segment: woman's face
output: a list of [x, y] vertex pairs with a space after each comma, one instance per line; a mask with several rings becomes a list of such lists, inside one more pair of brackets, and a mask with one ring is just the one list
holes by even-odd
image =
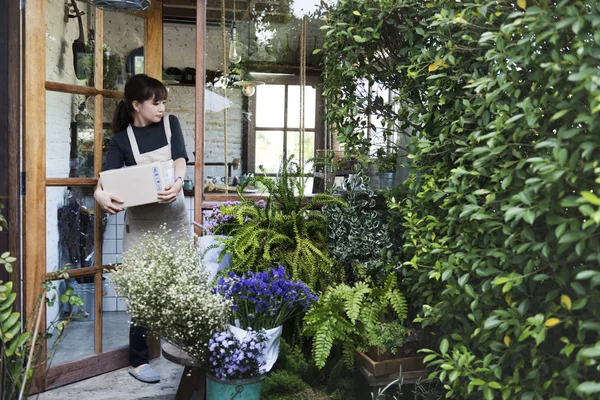
[[145, 126], [151, 123], [155, 123], [160, 122], [163, 116], [165, 109], [166, 100], [157, 101], [153, 98], [145, 101], [142, 103], [134, 102], [134, 108], [136, 111], [134, 117], [134, 122], [138, 122], [135, 125]]

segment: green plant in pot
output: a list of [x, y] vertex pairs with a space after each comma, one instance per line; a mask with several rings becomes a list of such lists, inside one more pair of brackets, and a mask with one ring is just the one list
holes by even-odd
[[[343, 200], [328, 194], [318, 194], [308, 201], [304, 200], [304, 188], [306, 177], [302, 172], [303, 168], [290, 157], [284, 163], [279, 175], [275, 180], [265, 176], [257, 176], [247, 179], [238, 190], [240, 203], [221, 207], [222, 215], [235, 217], [234, 222], [222, 224], [220, 228], [230, 232], [231, 238], [224, 240], [225, 245], [223, 254], [232, 254], [231, 269], [240, 275], [248, 271], [266, 271], [276, 263], [284, 266], [295, 280], [301, 279], [314, 291], [319, 292], [333, 282], [343, 282], [343, 273], [336, 266], [327, 243], [327, 217], [314, 209], [325, 204], [337, 203], [344, 204]], [[246, 198], [243, 194], [243, 189], [248, 185], [261, 185], [267, 189], [268, 196], [264, 205]]]
[[403, 321], [408, 317], [408, 305], [405, 297], [398, 287], [397, 272], [391, 270], [382, 285], [369, 279], [349, 285], [344, 283], [330, 286], [308, 312], [304, 318], [304, 325], [303, 334], [312, 338], [312, 350], [314, 361], [318, 368], [324, 368], [334, 345], [340, 345], [342, 350], [342, 360], [349, 366], [354, 365], [355, 351], [365, 351], [369, 344], [369, 338], [380, 333], [382, 325], [381, 321], [382, 317], [390, 321], [396, 319]]
[[397, 150], [387, 150], [379, 147], [376, 153], [375, 165], [376, 169], [379, 174], [379, 178], [380, 188], [384, 189], [393, 187], [395, 183], [395, 174], [397, 166]]

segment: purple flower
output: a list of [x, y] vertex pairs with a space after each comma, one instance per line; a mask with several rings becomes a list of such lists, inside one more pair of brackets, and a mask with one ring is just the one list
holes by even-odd
[[233, 301], [234, 318], [239, 320], [242, 326], [249, 326], [255, 329], [269, 329], [279, 326], [299, 313], [306, 312], [317, 299], [301, 281], [295, 282], [288, 277], [283, 266], [279, 266], [263, 272], [252, 272], [239, 276], [233, 272], [229, 272], [228, 276], [220, 279], [214, 291]]
[[[264, 330], [256, 331], [249, 329], [248, 334], [242, 340], [238, 340], [232, 333], [228, 331], [217, 333], [209, 340], [209, 344], [211, 367], [212, 373], [219, 379], [238, 379], [249, 378], [258, 375], [264, 363], [260, 357], [264, 351], [268, 337]], [[226, 343], [227, 347], [220, 347]], [[223, 340], [216, 340], [223, 337]]]

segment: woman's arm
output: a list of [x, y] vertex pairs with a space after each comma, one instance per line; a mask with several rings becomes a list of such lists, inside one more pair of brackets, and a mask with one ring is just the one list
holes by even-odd
[[[116, 203], [123, 203], [123, 200], [112, 194], [103, 190], [101, 179], [100, 176], [94, 193], [94, 197], [101, 207], [107, 212], [112, 215], [123, 210], [123, 207]], [[124, 163], [123, 153], [114, 138], [110, 142], [108, 148], [108, 154], [105, 162], [103, 166], [103, 171], [107, 170], [121, 168]]]
[[100, 177], [94, 193], [94, 197], [101, 207], [107, 212], [112, 215], [123, 210], [123, 208], [116, 203], [123, 203], [123, 201], [119, 198], [110, 193], [103, 190], [102, 185], [101, 179]]
[[185, 176], [186, 168], [186, 162], [185, 158], [179, 158], [174, 161], [175, 181], [169, 186], [165, 187], [165, 191], [158, 192], [159, 203], [170, 203], [176, 200], [178, 193], [182, 190], [183, 186], [183, 181]]

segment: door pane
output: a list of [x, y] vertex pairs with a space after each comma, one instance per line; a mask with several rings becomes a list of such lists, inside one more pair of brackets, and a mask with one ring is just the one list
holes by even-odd
[[[96, 7], [87, 2], [76, 0], [75, 4], [79, 12], [84, 14], [77, 17], [71, 1], [57, 0], [46, 0], [46, 80], [54, 82], [84, 86], [93, 86], [94, 52], [94, 36]], [[65, 18], [67, 14], [75, 17]], [[68, 14], [66, 5], [68, 5]]]
[[127, 346], [129, 345], [129, 326], [130, 316], [126, 311], [126, 302], [124, 297], [118, 295], [114, 287], [111, 282], [111, 274], [104, 274], [103, 289], [103, 327], [102, 332], [103, 352], [106, 352]]
[[[290, 85], [288, 88], [288, 97], [287, 128], [299, 128], [300, 114], [300, 85]], [[305, 86], [304, 117], [305, 129], [315, 129], [315, 124], [316, 93], [316, 89], [310, 86]]]
[[256, 131], [256, 171], [259, 172], [259, 166], [262, 165], [267, 173], [278, 173], [280, 168], [281, 162], [283, 155], [283, 131]]
[[127, 78], [136, 74], [144, 72], [144, 19], [122, 12], [104, 11], [104, 35], [103, 39], [104, 43], [103, 53], [104, 69], [104, 89], [123, 91]]
[[[86, 283], [80, 283], [75, 279], [70, 279], [66, 281], [53, 281], [55, 289], [47, 295], [51, 298], [54, 293], [57, 299], [70, 288], [83, 300], [84, 306], [60, 305], [58, 301], [54, 302], [53, 306], [46, 305], [46, 317], [50, 335], [47, 339], [47, 353], [50, 358], [50, 367], [82, 359], [94, 355], [94, 339], [95, 335], [94, 324], [95, 317], [94, 296], [94, 285], [93, 280]], [[70, 314], [73, 318], [63, 331], [55, 327], [58, 322], [67, 320]]]
[[[46, 187], [46, 272], [54, 272], [66, 266], [71, 269], [93, 266], [95, 253], [94, 244], [94, 231], [95, 227], [94, 210], [93, 187]], [[78, 278], [83, 282], [84, 278]]]
[[46, 96], [46, 173], [48, 178], [87, 177], [94, 177], [94, 97], [47, 91]]

